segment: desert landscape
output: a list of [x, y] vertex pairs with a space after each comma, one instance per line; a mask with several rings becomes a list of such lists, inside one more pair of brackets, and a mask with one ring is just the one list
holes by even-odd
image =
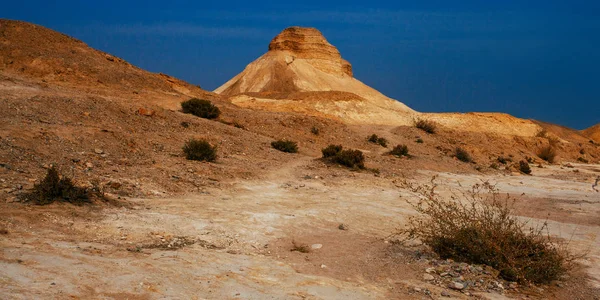
[[[290, 27], [275, 36], [262, 55], [229, 81], [212, 92], [165, 74], [147, 72], [113, 55], [92, 48], [77, 39], [32, 23], [0, 18], [0, 299], [551, 299], [600, 299], [600, 124], [581, 131], [542, 121], [522, 119], [503, 113], [420, 113], [355, 79], [350, 62], [316, 28]], [[511, 217], [543, 231], [542, 235], [565, 247], [570, 255], [568, 272], [542, 283], [523, 280], [484, 264], [442, 257], [423, 239], [408, 239], [402, 233], [421, 212], [414, 206], [421, 198], [463, 203], [474, 188], [489, 184], [502, 196], [510, 196]], [[40, 188], [54, 169], [88, 195], [83, 202], [63, 197], [44, 198]], [[195, 159], [185, 148], [191, 140], [204, 141], [216, 157]], [[181, 105], [191, 99], [204, 100], [215, 115], [201, 118]], [[353, 156], [343, 157], [341, 148], [327, 154], [337, 144]], [[431, 195], [423, 191], [434, 185]], [[52, 203], [35, 203], [42, 198]]]

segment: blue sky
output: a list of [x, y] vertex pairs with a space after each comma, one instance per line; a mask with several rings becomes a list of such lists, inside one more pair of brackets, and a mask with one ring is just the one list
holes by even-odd
[[246, 65], [264, 53], [271, 39], [284, 28], [293, 25], [315, 27], [321, 30], [329, 41], [353, 64], [355, 77], [391, 97], [399, 100], [417, 110], [426, 112], [467, 111], [505, 112], [519, 117], [536, 119], [581, 129], [600, 122], [600, 3], [596, 1], [511, 1], [304, 1], [273, 3], [253, 1], [151, 1], [144, 1], [11, 1], [4, 4], [0, 17], [28, 21], [52, 28], [82, 40], [91, 46], [123, 58], [140, 67], [155, 72], [165, 72], [211, 91], [244, 69]]

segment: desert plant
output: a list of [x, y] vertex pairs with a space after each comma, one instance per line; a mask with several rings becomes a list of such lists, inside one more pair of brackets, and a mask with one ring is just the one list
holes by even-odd
[[185, 128], [189, 128], [190, 124], [187, 122], [184, 121], [180, 123], [181, 126]]
[[586, 163], [586, 164], [590, 162], [585, 158], [583, 157], [578, 157], [578, 159], [577, 159], [579, 162]]
[[472, 162], [472, 158], [470, 154], [465, 150], [460, 147], [457, 147], [455, 150], [455, 157], [459, 160], [463, 162]]
[[415, 121], [415, 127], [422, 130], [426, 132], [426, 133], [433, 134], [435, 133], [437, 129], [437, 125], [435, 122], [423, 119], [419, 119]]
[[520, 172], [524, 173], [525, 174], [531, 174], [531, 170], [530, 166], [528, 162], [524, 160], [521, 160], [519, 163], [519, 168]]
[[383, 147], [387, 147], [387, 139], [380, 137], [375, 134], [373, 134], [367, 138], [368, 142], [378, 144], [382, 146]]
[[340, 145], [330, 145], [325, 148], [322, 149], [322, 152], [323, 158], [327, 159], [333, 157], [334, 157], [344, 148]]
[[540, 158], [548, 162], [549, 163], [554, 163], [556, 155], [556, 151], [554, 147], [550, 145], [538, 149], [537, 156]]
[[422, 138], [418, 138], [416, 141], [416, 143], [424, 143], [423, 139]]
[[314, 126], [311, 129], [311, 133], [314, 135], [319, 135], [320, 133], [320, 129], [318, 127]]
[[494, 161], [493, 163], [491, 163], [489, 167], [492, 169], [498, 170], [499, 168], [498, 163], [497, 165]]
[[407, 146], [405, 145], [396, 145], [389, 153], [392, 155], [399, 156], [409, 156], [409, 151]]
[[346, 149], [348, 150], [342, 150], [334, 156], [332, 161], [341, 165], [351, 168], [356, 168], [363, 169], [365, 168], [364, 163], [365, 158], [362, 152], [359, 150]]
[[47, 170], [47, 174], [42, 181], [36, 184], [31, 192], [25, 195], [26, 200], [31, 201], [36, 204], [40, 205], [44, 205], [52, 203], [56, 201], [67, 202], [78, 204], [86, 202], [91, 202], [89, 198], [90, 194], [85, 188], [75, 186], [71, 178], [65, 176], [61, 176], [58, 169], [54, 166], [53, 166]]
[[185, 144], [183, 148], [183, 152], [185, 153], [187, 159], [189, 160], [206, 161], [211, 162], [216, 160], [217, 156], [216, 151], [216, 147], [214, 147], [209, 143], [205, 140], [189, 139]]
[[219, 117], [220, 113], [220, 109], [207, 100], [203, 100], [194, 98], [188, 100], [181, 103], [182, 111], [185, 113], [191, 114], [202, 118], [211, 119], [215, 119]]
[[433, 179], [431, 185], [417, 186], [407, 186], [419, 196], [419, 201], [411, 204], [419, 214], [410, 218], [406, 228], [400, 232], [410, 239], [419, 239], [442, 258], [475, 264], [484, 264], [492, 267], [499, 271], [499, 276], [509, 281], [547, 283], [558, 278], [567, 271], [574, 257], [566, 251], [564, 244], [553, 242], [547, 232], [547, 224], [533, 228], [528, 228], [527, 224], [512, 215], [512, 199], [501, 197], [499, 191], [488, 182], [474, 185], [470, 191], [454, 196], [449, 199], [442, 199], [435, 191], [436, 186]]
[[271, 142], [271, 145], [273, 148], [283, 152], [290, 153], [297, 153], [298, 151], [298, 147], [296, 142], [283, 139], [284, 140], [279, 140]]
[[507, 163], [512, 161], [512, 158], [508, 157], [510, 158], [502, 157], [504, 156], [499, 156], [497, 159], [498, 162], [502, 164], [506, 165]]

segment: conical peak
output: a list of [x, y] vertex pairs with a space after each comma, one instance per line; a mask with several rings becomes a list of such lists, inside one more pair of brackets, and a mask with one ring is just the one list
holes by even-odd
[[352, 77], [352, 67], [347, 61], [343, 60], [337, 48], [330, 44], [319, 30], [315, 28], [293, 26], [285, 29], [273, 39], [269, 45], [269, 52], [285, 51], [289, 53], [294, 59], [298, 58], [303, 59], [316, 59], [323, 62], [316, 64], [321, 64], [325, 63], [327, 65], [326, 69], [344, 73]]

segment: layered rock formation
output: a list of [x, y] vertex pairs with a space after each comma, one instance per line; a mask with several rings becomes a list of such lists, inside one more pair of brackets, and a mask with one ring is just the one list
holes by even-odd
[[216, 93], [229, 97], [233, 103], [242, 106], [282, 111], [300, 111], [311, 114], [329, 116], [350, 123], [399, 124], [411, 124], [415, 112], [407, 106], [382, 94], [353, 77], [351, 64], [342, 58], [337, 48], [330, 44], [318, 30], [313, 28], [291, 27], [284, 30], [270, 42], [267, 53], [248, 65], [244, 71], [217, 89]]
[[600, 143], [600, 123], [581, 131], [583, 132], [581, 133], [585, 136], [590, 138], [595, 141]]

